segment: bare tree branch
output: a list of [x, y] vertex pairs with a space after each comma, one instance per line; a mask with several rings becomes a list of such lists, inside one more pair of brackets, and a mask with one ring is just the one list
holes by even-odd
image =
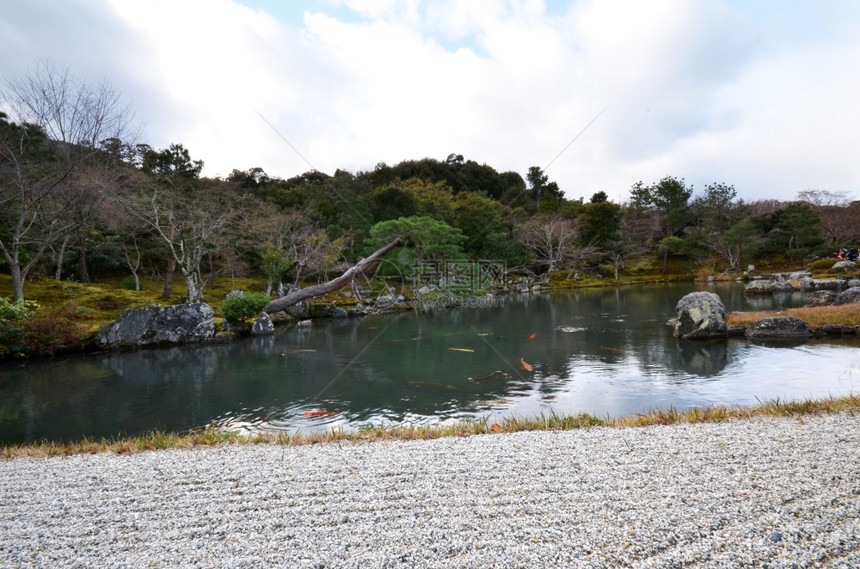
[[325, 283], [298, 290], [271, 302], [265, 307], [264, 311], [270, 314], [281, 311], [307, 299], [329, 293], [349, 285], [358, 276], [373, 269], [383, 256], [393, 249], [404, 244], [409, 234], [394, 240], [376, 251], [366, 258], [360, 260], [340, 276]]

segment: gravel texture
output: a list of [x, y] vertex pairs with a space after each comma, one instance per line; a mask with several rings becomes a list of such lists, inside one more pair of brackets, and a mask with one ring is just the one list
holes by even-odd
[[843, 413], [823, 416], [645, 428], [599, 428], [562, 432], [538, 432], [405, 442], [323, 444], [311, 446], [235, 445], [119, 456], [107, 454], [0, 460], [0, 567], [310, 567], [720, 567], [860, 567], [860, 413]]

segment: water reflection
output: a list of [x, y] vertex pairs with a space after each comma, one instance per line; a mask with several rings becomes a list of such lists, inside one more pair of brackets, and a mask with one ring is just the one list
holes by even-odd
[[[673, 315], [678, 299], [697, 288], [690, 284], [612, 289], [596, 289], [506, 298], [499, 305], [474, 309], [451, 309], [316, 322], [310, 329], [279, 329], [274, 337], [253, 338], [227, 345], [101, 354], [0, 366], [0, 434], [3, 442], [128, 435], [155, 429], [180, 431], [210, 424], [251, 431], [314, 431], [335, 427], [354, 428], [363, 424], [428, 423], [470, 417], [534, 416], [547, 412], [621, 415], [657, 407], [756, 403], [756, 398], [821, 396], [859, 390], [860, 362], [857, 339], [811, 343], [798, 348], [751, 344], [740, 339], [693, 343], [676, 339], [664, 322]], [[713, 288], [731, 311], [768, 309], [783, 302], [802, 302], [802, 298], [745, 298], [741, 286], [720, 284]]]
[[746, 302], [746, 311], [757, 311], [780, 310], [797, 306], [802, 306], [805, 300], [806, 293], [800, 291], [790, 292], [779, 291], [772, 294], [754, 295], [747, 297]]
[[686, 341], [676, 338], [675, 343], [676, 350], [673, 354], [678, 357], [672, 362], [672, 367], [676, 367], [685, 371], [689, 374], [704, 377], [711, 377], [719, 375], [729, 363], [728, 346], [728, 340], [714, 340], [695, 342]]

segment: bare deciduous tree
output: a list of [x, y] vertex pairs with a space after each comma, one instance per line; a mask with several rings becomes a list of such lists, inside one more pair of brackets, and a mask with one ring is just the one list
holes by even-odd
[[846, 246], [860, 241], [860, 226], [858, 222], [860, 211], [860, 202], [852, 202], [847, 191], [809, 190], [798, 192], [798, 199], [807, 203], [818, 212], [824, 230], [830, 244], [838, 246]]
[[[10, 268], [15, 298], [23, 298], [23, 284], [28, 274], [52, 245], [65, 239], [76, 224], [74, 217], [68, 214], [80, 204], [81, 184], [88, 184], [90, 180], [76, 178], [99, 153], [98, 143], [105, 138], [121, 138], [128, 135], [132, 114], [107, 83], [92, 86], [71, 76], [68, 70], [58, 70], [49, 60], [39, 64], [33, 73], [7, 81], [0, 94], [0, 100], [9, 113], [0, 113], [0, 205], [3, 209], [0, 231], [0, 249]], [[91, 202], [86, 201], [84, 207], [89, 209]]]
[[183, 275], [187, 288], [188, 302], [200, 302], [205, 284], [200, 272], [202, 261], [228, 243], [232, 235], [238, 230], [246, 208], [247, 198], [223, 191], [208, 191], [204, 188], [177, 188], [164, 184], [148, 183], [130, 195], [120, 196], [116, 198], [127, 212], [147, 225], [160, 241], [166, 245], [172, 258]]
[[546, 267], [546, 272], [551, 273], [564, 264], [569, 257], [575, 241], [576, 232], [572, 221], [558, 215], [535, 217], [521, 226], [518, 231], [522, 242], [536, 254], [538, 263]]
[[263, 246], [257, 248], [261, 259], [261, 266], [267, 277], [267, 294], [271, 294], [275, 289], [280, 296], [284, 294], [283, 279], [290, 270], [294, 272], [293, 287], [297, 288], [304, 276], [315, 273], [327, 279], [329, 270], [337, 263], [345, 246], [345, 238], [330, 239], [326, 231], [316, 226], [310, 219], [310, 212], [303, 209], [282, 211], [269, 204], [259, 204], [259, 209], [253, 217], [257, 220], [255, 233], [264, 240]]

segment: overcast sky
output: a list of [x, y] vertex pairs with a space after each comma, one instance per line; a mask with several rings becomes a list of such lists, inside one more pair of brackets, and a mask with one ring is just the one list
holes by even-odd
[[0, 80], [32, 71], [38, 61], [46, 58], [80, 78], [108, 81], [132, 105], [145, 129], [140, 140], [160, 149], [179, 142], [205, 163], [204, 175], [225, 177], [234, 169], [263, 168], [269, 175], [287, 178], [309, 170], [371, 170], [377, 163], [429, 157], [443, 160], [451, 153], [525, 176], [528, 166], [540, 166], [573, 199], [602, 190], [622, 202], [634, 182], [652, 183], [667, 175], [683, 178], [699, 193], [707, 183], [732, 183], [744, 199], [792, 199], [803, 189], [845, 191], [860, 199], [860, 3], [855, 0], [801, 1], [783, 0], [0, 0]]

